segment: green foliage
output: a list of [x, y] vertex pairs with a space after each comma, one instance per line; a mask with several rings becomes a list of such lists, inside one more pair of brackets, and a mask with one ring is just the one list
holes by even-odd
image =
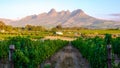
[[[6, 40], [0, 41], [0, 61], [2, 61], [6, 62], [8, 60], [9, 46], [10, 45], [12, 44], [15, 45], [15, 50], [13, 55], [13, 59], [15, 64], [15, 68], [37, 68], [38, 66], [39, 65], [44, 61], [52, 56], [56, 52], [60, 49], [64, 47], [67, 43], [66, 41], [58, 40], [43, 40], [45, 41], [41, 40], [33, 41], [29, 38], [31, 37], [23, 37], [20, 36], [16, 37], [10, 38]], [[74, 47], [75, 47], [81, 52], [82, 56], [86, 58], [89, 62], [91, 66], [91, 68], [106, 68], [107, 66], [107, 55], [106, 44], [112, 44], [113, 52], [119, 56], [120, 58], [120, 37], [115, 38], [111, 38], [111, 35], [110, 34], [106, 34], [105, 38], [104, 39], [97, 36], [93, 38], [78, 38], [78, 39], [73, 41], [72, 43]], [[119, 68], [120, 64], [119, 65], [115, 68]], [[45, 66], [47, 67], [49, 68], [49, 66]], [[107, 42], [109, 43], [106, 43]]]
[[[111, 37], [111, 34], [106, 34], [105, 38], [103, 39], [98, 37], [92, 38], [79, 38], [76, 40], [72, 42], [73, 46], [79, 49], [79, 50], [82, 54], [83, 58], [84, 57], [90, 62], [91, 68], [106, 68], [107, 66], [107, 53], [106, 46], [107, 44], [111, 44], [112, 46], [113, 56], [115, 55], [113, 54], [117, 54], [117, 55], [120, 59], [120, 37], [114, 38]], [[114, 56], [113, 58], [112, 56], [112, 62], [113, 68], [119, 68], [120, 65], [119, 65], [116, 67], [114, 67], [114, 62], [113, 64], [114, 60]]]
[[91, 68], [106, 68], [107, 66], [107, 61], [106, 57], [107, 59], [106, 48], [104, 41], [104, 39], [97, 37], [93, 38], [80, 38], [72, 42], [73, 46], [77, 48], [77, 50], [78, 48], [81, 53], [83, 57], [84, 57], [90, 62]]
[[118, 55], [120, 58], [120, 37], [118, 37], [113, 39], [112, 40], [112, 46], [114, 53]]
[[38, 26], [26, 25], [25, 28], [21, 28], [29, 31], [44, 31], [47, 30], [43, 27], [42, 26]]
[[0, 60], [6, 61], [8, 57], [9, 47], [6, 40], [2, 41], [0, 41]]
[[110, 44], [111, 44], [112, 39], [111, 34], [106, 34], [105, 37], [105, 41], [107, 45]]
[[15, 45], [15, 50], [13, 55], [13, 59], [15, 64], [14, 63], [15, 67], [16, 68], [37, 68], [38, 66], [39, 65], [44, 61], [49, 58], [56, 52], [60, 49], [64, 47], [67, 43], [67, 41], [57, 40], [46, 40], [42, 41], [42, 40], [33, 41], [28, 37], [23, 37], [17, 36], [19, 37], [14, 37], [9, 39], [5, 41], [0, 41], [0, 60], [3, 59], [7, 59], [8, 57], [8, 49], [10, 44]]

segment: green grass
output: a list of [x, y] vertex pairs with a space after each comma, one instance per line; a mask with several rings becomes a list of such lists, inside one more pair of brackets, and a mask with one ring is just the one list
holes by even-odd
[[[67, 29], [69, 30], [56, 30], [59, 31], [63, 32], [64, 35], [61, 36], [65, 37], [63, 36], [68, 37], [76, 37], [76, 32], [78, 35], [82, 34], [86, 34], [86, 35], [90, 34], [97, 35], [110, 34], [120, 34], [120, 30], [116, 30], [110, 29], [112, 30], [108, 29], [110, 30], [106, 29], [107, 30], [103, 29], [82, 29], [76, 30], [78, 29], [73, 30]], [[54, 32], [50, 30], [48, 31], [23, 31], [13, 32], [15, 33], [11, 32], [0, 33], [0, 40], [2, 40], [9, 37], [22, 36], [30, 36], [31, 39], [38, 39], [42, 38], [46, 36], [54, 36], [55, 34], [54, 35], [55, 30]]]

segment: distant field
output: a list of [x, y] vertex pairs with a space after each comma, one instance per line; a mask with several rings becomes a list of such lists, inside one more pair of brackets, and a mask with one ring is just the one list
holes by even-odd
[[77, 38], [72, 38], [59, 36], [47, 36], [42, 39], [44, 39], [57, 40], [58, 39], [63, 40], [72, 41], [76, 39]]
[[59, 40], [60, 39], [64, 37], [65, 37], [66, 40], [66, 37], [71, 38], [75, 38], [83, 35], [91, 37], [98, 35], [96, 36], [104, 36], [105, 33], [106, 35], [106, 33], [114, 35], [116, 37], [117, 35], [117, 38], [120, 34], [120, 30], [116, 30], [110, 29], [112, 30], [108, 29], [110, 30], [101, 29], [101, 30], [96, 29], [98, 30], [94, 29], [77, 29], [79, 30], [75, 29], [70, 29], [72, 30], [68, 29], [62, 29], [60, 30], [55, 30], [58, 31], [63, 32], [63, 35], [58, 35], [54, 33], [56, 32], [51, 30], [47, 31], [23, 31], [17, 32], [19, 31], [13, 32], [0, 32], [0, 38], [1, 40], [9, 37], [22, 36], [28, 36], [32, 39], [40, 39], [44, 37], [46, 38], [50, 38], [50, 36], [52, 40], [54, 38], [55, 40], [56, 36], [59, 36]]

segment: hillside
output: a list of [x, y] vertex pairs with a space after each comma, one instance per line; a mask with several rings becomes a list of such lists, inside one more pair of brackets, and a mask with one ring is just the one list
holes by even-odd
[[62, 25], [64, 27], [80, 27], [95, 28], [120, 28], [120, 21], [119, 23], [117, 22], [105, 20], [98, 19], [88, 15], [82, 10], [80, 9], [75, 10], [71, 12], [69, 10], [65, 11], [62, 11], [58, 12], [54, 9], [51, 9], [50, 11], [46, 13], [42, 13], [37, 15], [32, 15], [28, 16], [16, 21], [6, 20], [7, 19], [3, 20], [9, 25], [20, 27], [24, 26], [28, 24], [33, 25], [38, 25], [43, 26], [49, 28], [55, 27], [57, 25]]
[[11, 25], [11, 21], [12, 23], [13, 21], [9, 19], [0, 18], [0, 21], [2, 21], [7, 25]]

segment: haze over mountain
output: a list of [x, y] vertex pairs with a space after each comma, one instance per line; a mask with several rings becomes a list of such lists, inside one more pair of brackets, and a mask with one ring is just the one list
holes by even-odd
[[65, 11], [64, 10], [59, 12], [58, 13], [55, 9], [51, 9], [48, 13], [42, 13], [38, 15], [31, 15], [23, 18], [19, 20], [14, 21], [7, 19], [0, 19], [1, 20], [5, 22], [6, 24], [18, 27], [22, 27], [29, 24], [30, 25], [38, 25], [50, 28], [54, 27], [58, 25], [62, 25], [64, 27], [80, 27], [95, 28], [120, 28], [120, 22], [117, 22], [105, 20], [95, 18], [86, 14], [83, 10], [79, 9], [75, 10], [71, 12], [69, 10]]
[[0, 18], [0, 21], [2, 21], [7, 25], [11, 25], [12, 20], [8, 19]]

